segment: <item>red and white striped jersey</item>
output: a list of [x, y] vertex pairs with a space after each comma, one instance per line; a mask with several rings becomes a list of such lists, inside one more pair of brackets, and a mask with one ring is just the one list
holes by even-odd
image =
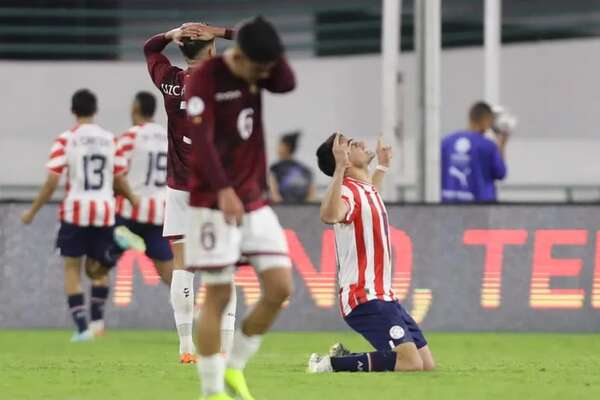
[[113, 189], [113, 176], [126, 172], [126, 161], [121, 152], [117, 147], [117, 142], [113, 134], [94, 124], [81, 124], [59, 135], [52, 146], [49, 160], [46, 165], [49, 170], [60, 175], [66, 170], [66, 195], [59, 207], [59, 216], [61, 221], [80, 226], [109, 226], [114, 225], [115, 204]]
[[161, 125], [154, 123], [145, 123], [131, 128], [119, 137], [118, 144], [128, 162], [128, 180], [134, 193], [140, 196], [140, 205], [134, 208], [123, 196], [117, 196], [117, 212], [121, 217], [143, 223], [162, 225], [164, 218], [167, 172], [167, 152], [168, 142], [167, 131]]
[[358, 305], [377, 299], [385, 301], [394, 301], [395, 297], [392, 291], [392, 272], [391, 249], [387, 212], [380, 196], [372, 184], [350, 178], [345, 178], [342, 187], [342, 198], [348, 206], [348, 212], [343, 221], [334, 225], [338, 266], [338, 279], [340, 310], [345, 317]]

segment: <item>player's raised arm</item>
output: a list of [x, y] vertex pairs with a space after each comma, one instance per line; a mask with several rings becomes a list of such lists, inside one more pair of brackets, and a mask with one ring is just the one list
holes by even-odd
[[296, 84], [295, 76], [286, 58], [282, 56], [273, 67], [271, 74], [268, 78], [259, 82], [260, 86], [269, 91], [275, 93], [285, 93], [291, 91], [295, 88]]
[[[343, 137], [341, 133], [336, 133], [333, 143], [333, 147], [331, 151], [335, 160], [335, 164], [332, 176], [332, 180], [322, 201], [320, 209], [320, 217], [323, 223], [332, 224], [342, 222], [345, 218], [349, 211], [349, 207], [342, 197], [342, 185], [346, 169], [350, 167], [349, 154], [350, 151], [348, 142]], [[322, 151], [321, 147], [318, 151]], [[320, 156], [320, 163], [322, 158]]]
[[175, 28], [165, 33], [158, 34], [148, 39], [144, 45], [143, 49], [146, 60], [149, 73], [154, 83], [157, 87], [161, 84], [165, 76], [169, 71], [173, 67], [169, 60], [162, 52], [167, 45], [173, 41], [178, 44], [181, 44], [186, 32], [180, 27], [179, 28]]
[[382, 136], [378, 137], [376, 152], [378, 164], [371, 178], [372, 183], [379, 192], [382, 186], [382, 183], [385, 173], [389, 168], [392, 156], [392, 150], [390, 145], [386, 145], [384, 144]]

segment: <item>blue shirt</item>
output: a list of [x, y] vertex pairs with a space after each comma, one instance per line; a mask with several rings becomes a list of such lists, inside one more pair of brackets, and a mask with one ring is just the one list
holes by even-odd
[[496, 192], [495, 181], [505, 178], [507, 169], [496, 143], [477, 132], [461, 131], [449, 135], [443, 139], [441, 149], [441, 157], [442, 203], [480, 202], [491, 202], [496, 201]]

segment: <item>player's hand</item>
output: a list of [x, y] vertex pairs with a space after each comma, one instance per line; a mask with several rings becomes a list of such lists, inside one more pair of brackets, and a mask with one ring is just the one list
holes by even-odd
[[182, 30], [183, 36], [193, 39], [209, 40], [213, 39], [217, 36], [215, 28], [202, 23], [184, 23], [180, 29]]
[[377, 141], [376, 153], [377, 157], [378, 164], [385, 167], [389, 167], [391, 162], [392, 156], [392, 149], [391, 145], [385, 145], [383, 140], [383, 136], [381, 134]]
[[233, 188], [229, 187], [221, 190], [218, 193], [218, 207], [224, 214], [225, 219], [228, 224], [241, 224], [244, 213], [244, 209], [243, 204], [235, 192]]
[[33, 221], [35, 214], [30, 210], [25, 211], [27, 212], [22, 213], [21, 218], [22, 223], [28, 225], [26, 224], [30, 224]]
[[185, 35], [184, 36], [184, 31], [180, 28], [175, 28], [165, 33], [165, 38], [172, 41], [178, 45], [182, 45], [183, 44], [182, 40]]
[[349, 159], [350, 149], [349, 142], [345, 139], [343, 137], [341, 133], [337, 131], [334, 141], [332, 151], [336, 164], [336, 169], [343, 171], [352, 166]]

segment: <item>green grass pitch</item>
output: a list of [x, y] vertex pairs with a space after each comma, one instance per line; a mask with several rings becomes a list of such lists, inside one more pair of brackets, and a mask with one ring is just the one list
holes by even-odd
[[[274, 333], [267, 337], [258, 355], [247, 367], [247, 380], [257, 400], [416, 399], [544, 399], [600, 399], [600, 335], [544, 334], [452, 334], [438, 333], [429, 335], [430, 345], [439, 365], [438, 371], [428, 373], [371, 373], [309, 375], [304, 372], [309, 353], [315, 351], [323, 352], [338, 338], [354, 351], [369, 350], [369, 346], [356, 334], [345, 333]], [[113, 399], [134, 400], [199, 399], [195, 366], [177, 364], [175, 333], [159, 331], [109, 331], [106, 337], [91, 343], [69, 344], [70, 331], [12, 331], [0, 331], [0, 400], [106, 400]]]

